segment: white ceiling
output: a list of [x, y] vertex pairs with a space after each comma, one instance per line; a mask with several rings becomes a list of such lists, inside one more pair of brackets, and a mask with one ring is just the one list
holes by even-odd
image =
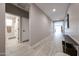
[[[37, 6], [47, 15], [49, 15], [47, 16], [51, 18], [49, 19], [56, 20], [63, 20], [65, 16], [66, 11], [69, 4], [67, 3], [36, 3]], [[53, 10], [54, 7], [56, 10], [56, 12], [51, 11]]]

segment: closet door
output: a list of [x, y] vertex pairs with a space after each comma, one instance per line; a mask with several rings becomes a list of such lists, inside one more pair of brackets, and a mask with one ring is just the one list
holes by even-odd
[[25, 41], [29, 39], [29, 19], [28, 19], [24, 17], [22, 17], [22, 41]]

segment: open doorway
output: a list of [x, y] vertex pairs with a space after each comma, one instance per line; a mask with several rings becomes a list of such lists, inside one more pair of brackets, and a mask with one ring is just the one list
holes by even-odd
[[63, 21], [58, 21], [60, 22], [56, 21], [58, 22], [54, 22], [54, 33], [58, 34], [63, 33], [63, 29], [64, 29], [63, 25]]
[[5, 16], [5, 34], [6, 38], [5, 36], [6, 40], [6, 50], [12, 48], [13, 46], [17, 46], [15, 45], [19, 43], [19, 23], [20, 17], [12, 14], [6, 13]]

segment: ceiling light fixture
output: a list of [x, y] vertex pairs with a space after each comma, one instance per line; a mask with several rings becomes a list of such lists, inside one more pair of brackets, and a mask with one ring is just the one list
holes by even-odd
[[54, 8], [53, 11], [54, 12], [57, 10]]

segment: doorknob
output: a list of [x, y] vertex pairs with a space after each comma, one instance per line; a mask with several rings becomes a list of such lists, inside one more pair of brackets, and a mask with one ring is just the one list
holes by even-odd
[[25, 30], [22, 31], [25, 32]]

